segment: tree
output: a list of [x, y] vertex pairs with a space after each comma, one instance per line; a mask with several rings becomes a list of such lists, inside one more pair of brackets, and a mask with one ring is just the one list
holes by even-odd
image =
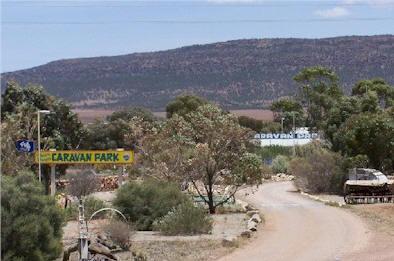
[[341, 152], [348, 157], [354, 157], [358, 155], [364, 155], [368, 156], [370, 166], [383, 171], [390, 171], [394, 169], [394, 162], [393, 158], [394, 152], [394, 118], [388, 113], [378, 112], [380, 113], [374, 113], [367, 112], [354, 115], [345, 122], [334, 136], [334, 141]]
[[239, 116], [238, 119], [239, 124], [243, 127], [248, 128], [256, 132], [260, 132], [262, 130], [263, 126], [263, 122], [260, 120], [255, 119], [247, 116]]
[[98, 190], [100, 184], [98, 179], [94, 172], [92, 170], [86, 169], [84, 170], [78, 171], [78, 172], [69, 176], [69, 184], [67, 187], [68, 193], [80, 199], [83, 197], [88, 195]]
[[303, 69], [300, 73], [295, 76], [294, 79], [300, 86], [300, 99], [302, 103], [307, 109], [307, 117], [306, 122], [309, 127], [314, 127], [321, 128], [322, 121], [324, 120], [326, 113], [333, 105], [336, 101], [336, 99], [342, 96], [342, 92], [338, 82], [338, 77], [331, 69], [318, 66], [316, 67], [311, 67]]
[[[171, 144], [171, 141], [178, 141], [172, 146], [182, 146], [185, 153], [178, 153], [179, 158], [169, 161], [181, 165], [182, 171], [178, 174], [184, 180], [192, 183], [198, 194], [208, 206], [211, 213], [215, 213], [216, 207], [225, 203], [234, 195], [240, 185], [244, 183], [255, 184], [261, 183], [260, 160], [256, 155], [247, 153], [246, 146], [252, 135], [247, 129], [241, 127], [238, 122], [236, 117], [224, 112], [214, 105], [208, 104], [198, 107], [195, 111], [188, 114], [184, 118], [179, 116], [169, 119], [163, 129], [159, 131], [159, 139], [165, 141], [165, 144]], [[214, 187], [221, 182], [229, 185], [233, 185], [234, 189], [229, 196], [214, 202]], [[205, 191], [201, 191], [198, 182], [202, 183]], [[159, 160], [155, 166], [162, 167]], [[166, 150], [166, 146], [162, 146], [163, 150]]]
[[[86, 133], [82, 124], [75, 113], [71, 111], [70, 105], [46, 93], [42, 86], [32, 85], [28, 85], [24, 87], [19, 86], [16, 82], [8, 82], [7, 88], [2, 96], [2, 109], [1, 113], [2, 123], [2, 147], [3, 155], [8, 155], [2, 158], [2, 165], [7, 168], [6, 174], [14, 174], [18, 172], [11, 169], [15, 166], [15, 170], [25, 168], [33, 168], [33, 155], [23, 155], [15, 152], [14, 143], [19, 139], [26, 139], [35, 140], [37, 137], [37, 110], [49, 110], [53, 113], [42, 118], [41, 127], [41, 148], [45, 149], [52, 148], [60, 150], [63, 149], [73, 149], [78, 148]], [[48, 175], [44, 170], [44, 176]], [[64, 167], [60, 170], [64, 171]], [[15, 164], [19, 162], [22, 164]]]
[[20, 173], [16, 177], [3, 176], [1, 186], [1, 198], [2, 202], [1, 207], [1, 232], [1, 254], [2, 260], [25, 260], [38, 261], [53, 260], [61, 253], [62, 247], [62, 228], [64, 220], [63, 214], [53, 198], [45, 195], [42, 187], [30, 173]]
[[363, 96], [367, 94], [371, 95], [371, 92], [375, 93], [379, 102], [380, 107], [385, 108], [387, 108], [394, 105], [394, 87], [387, 84], [384, 80], [379, 78], [374, 78], [376, 79], [366, 80], [362, 80], [357, 83], [353, 88], [352, 91], [352, 95], [355, 96]]
[[[140, 147], [143, 139], [151, 130], [156, 124], [153, 118], [142, 115], [138, 109], [137, 111], [125, 111], [115, 112], [109, 117], [110, 121], [97, 121], [87, 126], [87, 136], [83, 144], [84, 148], [95, 149], [115, 149], [119, 148], [130, 149], [136, 149]], [[138, 114], [141, 114], [139, 117]]]
[[293, 113], [294, 115], [294, 122], [296, 126], [303, 126], [305, 121], [304, 112], [302, 107], [300, 103], [294, 100], [288, 99], [281, 99], [277, 101], [276, 101], [271, 105], [271, 109], [274, 113], [274, 121], [276, 122], [280, 122], [280, 124], [283, 118], [283, 127], [285, 131], [289, 131], [292, 130], [293, 126]]
[[156, 119], [156, 118], [151, 111], [144, 108], [136, 107], [130, 107], [132, 108], [127, 108], [117, 111], [114, 112], [106, 118], [110, 122], [114, 122], [120, 119], [125, 121], [129, 121], [133, 119], [134, 118], [139, 118], [145, 121], [153, 123]]
[[195, 111], [197, 108], [208, 103], [206, 100], [197, 96], [191, 95], [183, 95], [182, 96], [178, 96], [175, 100], [169, 103], [166, 108], [167, 116], [167, 118], [171, 118], [174, 114], [177, 114], [181, 116], [184, 116], [191, 112]]

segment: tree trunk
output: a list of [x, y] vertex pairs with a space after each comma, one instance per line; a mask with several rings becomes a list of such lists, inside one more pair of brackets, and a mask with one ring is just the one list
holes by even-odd
[[211, 214], [215, 214], [215, 210], [216, 208], [214, 204], [213, 195], [211, 186], [210, 185], [209, 190], [207, 197], [208, 195], [208, 201], [209, 213]]

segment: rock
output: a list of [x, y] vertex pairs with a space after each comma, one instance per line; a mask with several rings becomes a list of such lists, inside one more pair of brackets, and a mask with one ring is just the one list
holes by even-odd
[[250, 231], [257, 231], [257, 223], [251, 220], [249, 220], [247, 224], [247, 229]]
[[246, 214], [248, 217], [251, 217], [256, 214], [259, 214], [259, 210], [249, 210], [251, 211], [247, 211]]
[[251, 232], [249, 230], [245, 230], [247, 231], [243, 231], [241, 234], [241, 237], [244, 238], [250, 238], [251, 236]]
[[94, 254], [98, 254], [103, 255], [113, 260], [118, 260], [118, 258], [114, 255], [111, 252], [108, 248], [100, 244], [96, 243], [93, 243], [89, 245], [89, 251]]
[[227, 237], [223, 239], [222, 242], [222, 246], [225, 247], [235, 247], [237, 244], [236, 239], [237, 241], [236, 237]]
[[257, 223], [261, 223], [262, 221], [262, 220], [259, 214], [255, 214], [251, 217], [250, 221], [253, 221]]

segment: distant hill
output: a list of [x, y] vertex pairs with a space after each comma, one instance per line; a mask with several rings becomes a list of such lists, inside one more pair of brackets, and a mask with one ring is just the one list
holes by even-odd
[[293, 94], [297, 88], [291, 78], [304, 67], [319, 65], [326, 66], [336, 71], [342, 80], [342, 84], [347, 92], [357, 80], [380, 76], [390, 83], [394, 85], [394, 35], [379, 35], [377, 36], [355, 36], [320, 39], [261, 39], [239, 40], [202, 45], [196, 45], [165, 51], [114, 56], [60, 60], [29, 69], [6, 73], [1, 76], [3, 86], [7, 80], [14, 79], [23, 84], [30, 83], [41, 83], [51, 94], [62, 97], [80, 108], [115, 108], [123, 106], [143, 106], [156, 110], [163, 110], [168, 101], [185, 92], [197, 94], [219, 103], [228, 109], [257, 108], [279, 97]]

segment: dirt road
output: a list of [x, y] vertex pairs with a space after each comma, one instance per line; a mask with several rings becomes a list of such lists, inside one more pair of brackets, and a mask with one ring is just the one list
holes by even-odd
[[294, 192], [294, 188], [291, 182], [266, 183], [253, 194], [244, 198], [260, 209], [264, 215], [265, 225], [257, 233], [257, 238], [244, 247], [221, 259], [221, 261], [237, 261], [244, 260], [251, 261], [255, 260], [264, 261], [302, 261], [349, 260], [347, 257], [364, 249], [368, 244], [369, 233], [367, 227], [359, 217], [343, 209], [328, 206], [308, 199]]

